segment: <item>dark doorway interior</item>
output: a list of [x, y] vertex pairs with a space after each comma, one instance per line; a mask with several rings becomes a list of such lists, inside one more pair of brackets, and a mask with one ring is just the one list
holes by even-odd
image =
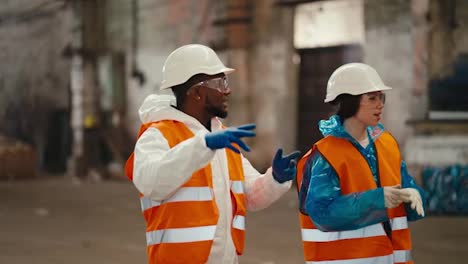
[[341, 46], [298, 50], [301, 60], [299, 74], [298, 113], [297, 147], [304, 153], [317, 141], [323, 137], [318, 128], [318, 121], [329, 117], [333, 113], [334, 108], [323, 102], [326, 94], [326, 88], [328, 79], [335, 69], [346, 63], [353, 62], [361, 62], [363, 57], [361, 45], [347, 45]]
[[63, 173], [66, 171], [67, 161], [70, 153], [71, 145], [71, 139], [70, 118], [68, 109], [62, 109], [51, 112], [49, 118], [47, 134], [46, 145], [44, 152], [44, 162], [42, 169], [50, 173]]

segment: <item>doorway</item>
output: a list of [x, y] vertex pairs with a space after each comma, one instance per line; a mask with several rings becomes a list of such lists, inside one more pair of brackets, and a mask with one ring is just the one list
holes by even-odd
[[335, 110], [331, 105], [324, 103], [326, 92], [327, 82], [333, 71], [343, 64], [353, 62], [361, 62], [363, 57], [362, 49], [360, 45], [344, 45], [340, 46], [306, 49], [299, 49], [298, 52], [300, 56], [298, 101], [298, 111], [297, 148], [303, 153], [310, 149], [314, 143], [322, 138], [322, 136], [318, 128], [318, 122], [323, 119], [327, 119]]

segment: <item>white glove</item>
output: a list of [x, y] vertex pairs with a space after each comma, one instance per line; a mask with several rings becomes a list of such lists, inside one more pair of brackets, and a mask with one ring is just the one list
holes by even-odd
[[384, 195], [385, 205], [386, 208], [394, 208], [400, 205], [403, 201], [401, 197], [403, 196], [402, 190], [400, 189], [401, 185], [394, 185], [396, 186], [391, 186], [383, 187], [384, 191]]
[[422, 199], [418, 191], [414, 188], [405, 188], [401, 190], [401, 194], [400, 198], [406, 203], [410, 203], [411, 208], [416, 211], [419, 215], [424, 217], [424, 211], [423, 206]]

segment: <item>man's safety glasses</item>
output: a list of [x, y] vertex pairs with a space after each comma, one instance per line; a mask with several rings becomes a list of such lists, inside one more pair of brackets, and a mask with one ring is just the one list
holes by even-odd
[[222, 93], [225, 93], [229, 91], [228, 81], [226, 76], [218, 78], [217, 78], [204, 81], [194, 84], [192, 87], [197, 86], [201, 86], [217, 90]]

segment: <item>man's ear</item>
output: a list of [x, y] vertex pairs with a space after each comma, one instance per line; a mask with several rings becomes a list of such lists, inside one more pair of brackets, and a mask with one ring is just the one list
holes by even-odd
[[195, 87], [191, 87], [187, 92], [187, 95], [193, 98], [198, 101], [199, 100], [202, 98], [202, 92], [200, 88], [200, 86], [193, 86]]

